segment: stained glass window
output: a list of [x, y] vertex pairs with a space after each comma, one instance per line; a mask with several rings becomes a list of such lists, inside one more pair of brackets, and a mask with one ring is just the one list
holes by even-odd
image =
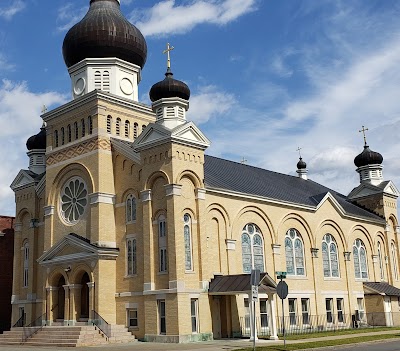
[[368, 273], [367, 262], [366, 251], [365, 246], [361, 239], [356, 239], [353, 245], [354, 266], [355, 272], [355, 277], [358, 278], [362, 278], [364, 279], [368, 278]]
[[75, 177], [66, 182], [66, 183], [62, 189], [61, 194], [61, 215], [65, 221], [71, 224], [75, 224], [83, 216], [86, 206], [88, 202], [87, 197], [88, 193], [86, 187], [86, 185], [82, 179], [78, 177]]
[[184, 233], [185, 253], [185, 270], [188, 271], [192, 271], [193, 269], [192, 260], [192, 256], [191, 225], [191, 218], [189, 214], [185, 214], [184, 217]]
[[285, 247], [286, 265], [287, 275], [305, 275], [304, 249], [303, 242], [300, 234], [297, 230], [292, 228], [287, 231], [285, 239]]
[[134, 222], [136, 219], [136, 198], [131, 194], [129, 195], [128, 196], [126, 202], [126, 222], [129, 223]]
[[251, 273], [252, 268], [257, 269], [264, 273], [264, 263], [263, 244], [263, 240], [261, 232], [259, 228], [254, 224], [250, 223], [245, 226], [242, 231], [242, 255], [243, 273]]
[[336, 242], [334, 238], [331, 234], [325, 234], [323, 238], [322, 245], [322, 253], [323, 263], [324, 277], [339, 277], [338, 251]]

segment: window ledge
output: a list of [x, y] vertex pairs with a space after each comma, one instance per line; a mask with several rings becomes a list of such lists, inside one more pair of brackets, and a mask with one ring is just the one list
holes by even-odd
[[306, 280], [309, 278], [306, 276], [291, 275], [287, 275], [286, 278], [286, 280], [292, 279], [295, 280]]
[[139, 275], [137, 274], [132, 274], [130, 275], [126, 275], [125, 274], [124, 279], [135, 278]]
[[126, 222], [126, 225], [135, 224], [136, 224], [136, 220], [128, 222]]
[[197, 272], [193, 271], [185, 271], [185, 274], [194, 274]]
[[369, 280], [369, 278], [355, 278], [355, 281], [358, 282], [368, 282]]
[[342, 279], [341, 277], [324, 277], [324, 280], [327, 281], [338, 281]]
[[168, 271], [164, 271], [162, 272], [158, 272], [157, 275], [168, 275], [169, 272]]

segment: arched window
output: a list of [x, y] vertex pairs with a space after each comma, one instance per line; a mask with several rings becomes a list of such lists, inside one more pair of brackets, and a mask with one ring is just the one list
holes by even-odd
[[59, 130], [55, 130], [54, 133], [54, 143], [55, 147], [58, 147], [59, 146], [58, 131]]
[[121, 119], [119, 118], [117, 118], [116, 123], [116, 135], [120, 136], [118, 135], [120, 135], [120, 131]]
[[142, 125], [142, 132], [145, 130], [146, 126], [147, 125]]
[[138, 123], [134, 123], [134, 132], [133, 130], [134, 138], [136, 139], [138, 135]]
[[184, 222], [184, 233], [185, 253], [185, 270], [188, 271], [192, 271], [193, 269], [192, 254], [192, 243], [191, 226], [192, 222], [191, 221], [191, 217], [190, 215], [186, 213], [183, 218]]
[[103, 90], [107, 92], [111, 91], [110, 90], [110, 75], [108, 71], [104, 71], [103, 76]]
[[365, 246], [361, 239], [356, 239], [353, 245], [354, 266], [355, 272], [355, 276], [356, 278], [360, 278], [367, 279], [368, 277], [367, 259], [366, 250]]
[[383, 248], [381, 242], [382, 241], [378, 241], [377, 246], [378, 258], [379, 262], [380, 274], [380, 279], [383, 280], [385, 279], [384, 265]]
[[28, 286], [29, 272], [29, 242], [28, 244], [27, 240], [23, 246], [23, 287], [27, 287]]
[[107, 133], [111, 134], [112, 128], [112, 116], [108, 115], [110, 116], [107, 116]]
[[136, 243], [136, 239], [129, 238], [128, 240], [127, 238], [127, 275], [133, 275], [137, 273], [137, 264]]
[[71, 142], [72, 140], [72, 133], [71, 126], [72, 125], [68, 124], [67, 129], [68, 138], [68, 142]]
[[243, 273], [250, 273], [252, 269], [258, 269], [262, 272], [264, 272], [264, 265], [263, 242], [262, 235], [260, 229], [254, 224], [251, 223], [246, 225], [243, 229], [241, 238], [242, 242], [242, 255]]
[[93, 121], [92, 116], [89, 116], [88, 119], [88, 130], [89, 128], [88, 133], [89, 135], [93, 133]]
[[159, 271], [162, 272], [166, 272], [167, 270], [167, 241], [166, 224], [166, 220], [164, 215], [160, 215], [158, 218], [157, 222], [158, 226], [158, 232], [159, 254]]
[[63, 126], [61, 129], [61, 145], [64, 145], [65, 143], [65, 131]]
[[339, 277], [338, 253], [337, 246], [336, 242], [334, 238], [331, 234], [325, 234], [323, 238], [322, 245], [322, 253], [323, 263], [324, 277]]
[[130, 123], [127, 119], [125, 122], [125, 137], [129, 138], [130, 124]]
[[301, 276], [305, 275], [304, 254], [304, 248], [302, 238], [300, 234], [297, 230], [292, 228], [292, 229], [288, 230], [286, 234], [285, 241], [285, 250], [287, 273], [289, 275], [301, 275]]
[[396, 247], [393, 241], [391, 244], [391, 253], [393, 265], [393, 272], [395, 280], [398, 280], [398, 273], [397, 260], [398, 260]]
[[74, 129], [75, 139], [76, 141], [79, 137], [78, 123], [76, 122], [74, 122]]
[[128, 223], [136, 221], [136, 198], [131, 194], [129, 195], [128, 196], [126, 202], [126, 222]]
[[86, 134], [85, 121], [82, 117], [81, 122], [81, 126], [82, 132], [81, 136], [84, 137], [85, 137]]
[[95, 79], [94, 77], [95, 89], [100, 90], [101, 90], [101, 73], [100, 71], [96, 71], [94, 75]]

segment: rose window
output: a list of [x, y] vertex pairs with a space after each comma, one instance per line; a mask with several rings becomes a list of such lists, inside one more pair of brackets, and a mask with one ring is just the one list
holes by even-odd
[[87, 198], [88, 193], [84, 181], [80, 178], [75, 177], [66, 182], [62, 190], [61, 195], [61, 214], [65, 221], [71, 224], [76, 223], [83, 215], [88, 201]]

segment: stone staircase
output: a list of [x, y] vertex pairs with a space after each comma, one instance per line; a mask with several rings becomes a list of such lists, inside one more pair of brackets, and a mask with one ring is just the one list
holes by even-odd
[[23, 339], [24, 328], [14, 328], [10, 331], [4, 332], [0, 337], [0, 345], [15, 345], [38, 346], [61, 347], [71, 347], [88, 346], [101, 345], [115, 343], [125, 343], [138, 341], [124, 326], [116, 325], [110, 325], [110, 337], [105, 336], [97, 327], [93, 326], [46, 326], [39, 330], [24, 342]]

